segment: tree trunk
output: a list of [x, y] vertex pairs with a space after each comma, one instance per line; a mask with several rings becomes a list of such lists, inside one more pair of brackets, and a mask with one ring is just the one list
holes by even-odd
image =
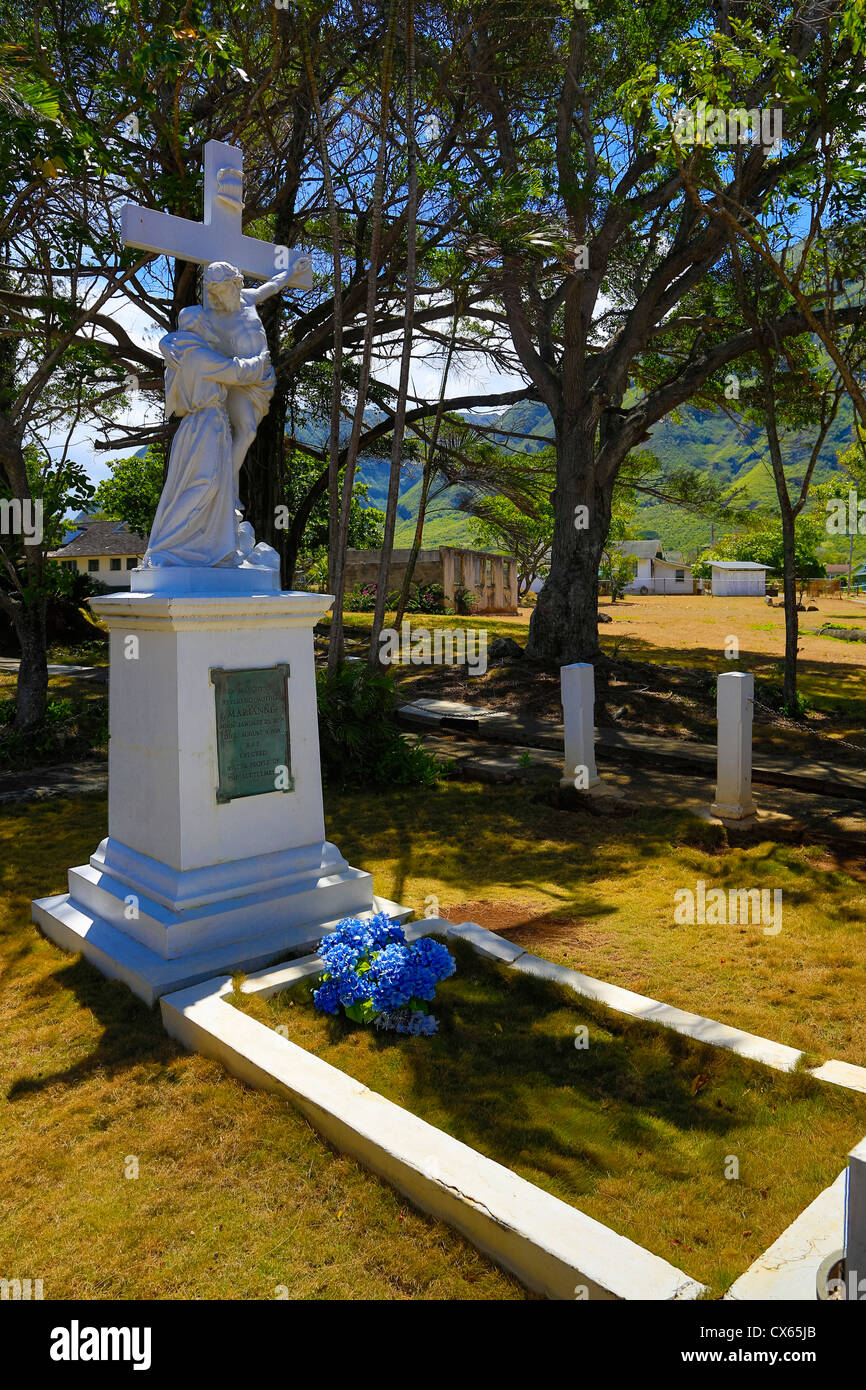
[[428, 454], [423, 466], [422, 482], [416, 526], [394, 620], [394, 627], [399, 630], [410, 596], [410, 591], [419, 552], [421, 548], [428, 496], [433, 473], [433, 467]]
[[400, 373], [394, 421], [384, 528], [368, 662], [370, 670], [378, 670], [380, 663], [380, 635], [383, 627], [396, 524], [405, 427], [406, 405], [410, 379], [416, 287], [416, 248], [418, 193], [417, 153], [415, 139], [414, 47], [414, 0], [408, 0], [406, 18], [406, 48], [407, 76], [406, 109], [408, 177], [406, 285]]
[[298, 505], [290, 526], [285, 535], [283, 558], [283, 584], [287, 588], [292, 590], [305, 529], [314, 508], [327, 491], [329, 482], [329, 468], [325, 468]]
[[[287, 583], [284, 564], [285, 532], [276, 528], [276, 508], [284, 502], [286, 399], [286, 383], [279, 379], [268, 411], [260, 424], [242, 466], [239, 483], [244, 519], [252, 525], [257, 541], [270, 545], [280, 553], [283, 570], [280, 582]], [[261, 315], [273, 362], [279, 358], [279, 301], [276, 297], [263, 305]]]
[[[312, 108], [315, 113], [324, 187], [327, 201], [333, 260], [333, 313], [334, 345], [332, 367], [328, 484], [329, 506], [328, 555], [328, 586], [336, 593], [338, 562], [340, 511], [340, 445], [342, 406], [343, 332], [341, 230], [333, 183], [325, 123], [316, 80], [306, 19], [301, 11], [299, 37], [307, 78]], [[291, 563], [294, 570], [300, 537]], [[289, 548], [287, 544], [285, 566], [289, 567]]]
[[44, 719], [47, 701], [48, 681], [46, 646], [45, 610], [44, 600], [38, 599], [34, 603], [22, 605], [15, 614], [15, 627], [21, 650], [21, 656], [17, 685], [17, 707], [15, 727], [22, 732], [27, 732], [39, 727]]
[[[46, 644], [46, 600], [42, 589], [44, 553], [42, 547], [25, 547], [23, 571], [4, 610], [12, 616], [20, 648], [20, 662], [17, 683], [17, 705], [15, 727], [22, 731], [32, 730], [44, 722], [48, 685]], [[5, 481], [13, 497], [20, 498], [22, 507], [33, 499], [23, 449], [21, 427], [0, 415], [0, 482]], [[7, 372], [3, 370], [8, 364], [0, 361], [0, 399], [5, 403], [4, 387], [9, 379]], [[24, 596], [29, 589], [31, 596], [29, 603]]]
[[598, 639], [598, 571], [610, 524], [613, 487], [603, 488], [596, 483], [592, 438], [585, 429], [575, 426], [567, 434], [557, 427], [557, 481], [553, 496], [554, 524], [550, 571], [533, 610], [526, 653], [529, 658], [555, 666], [579, 662], [594, 662], [600, 654]]
[[352, 496], [371, 371], [384, 211], [384, 190], [386, 170], [386, 142], [390, 101], [397, 0], [391, 0], [382, 64], [377, 156], [370, 212], [371, 230], [365, 323], [359, 367], [357, 395], [351, 431], [345, 454], [336, 554], [329, 553], [329, 582], [334, 592], [328, 649], [328, 674], [334, 674], [344, 659], [344, 633], [343, 610], [346, 576], [345, 565], [351, 510]]
[[415, 533], [394, 620], [395, 628], [399, 628], [402, 623], [409, 597], [409, 593], [419, 552], [423, 541], [423, 530], [429, 493], [435, 471], [439, 436], [442, 423], [448, 381], [455, 351], [460, 314], [459, 297], [455, 288], [456, 305], [451, 335], [446, 355], [436, 412], [430, 437], [425, 443], [422, 483]]
[[783, 557], [783, 585], [785, 620], [785, 650], [783, 692], [784, 703], [789, 714], [794, 716], [798, 713], [797, 696], [798, 599], [797, 590], [795, 532], [795, 518], [790, 508], [782, 507]]

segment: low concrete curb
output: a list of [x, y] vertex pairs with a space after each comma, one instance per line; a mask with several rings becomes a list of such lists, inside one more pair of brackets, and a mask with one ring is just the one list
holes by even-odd
[[[468, 941], [480, 953], [523, 972], [550, 981], [603, 1004], [616, 1012], [673, 1029], [700, 1042], [727, 1049], [781, 1071], [792, 1072], [804, 1054], [800, 1050], [635, 993], [617, 985], [595, 979], [532, 954], [475, 923], [456, 924], [444, 922], [447, 935]], [[809, 1072], [815, 1079], [866, 1094], [866, 1067], [831, 1059]]]
[[[214, 1058], [244, 1081], [287, 1097], [324, 1136], [404, 1193], [422, 1209], [447, 1222], [532, 1289], [557, 1300], [690, 1300], [701, 1295], [704, 1287], [671, 1264], [381, 1096], [226, 1002], [232, 981], [223, 977], [163, 997], [160, 1001], [165, 1029], [190, 1049]], [[266, 970], [244, 981], [244, 992], [269, 995], [321, 970], [319, 958], [309, 957], [276, 970]], [[444, 932], [449, 924], [438, 918], [416, 924], [419, 934]]]
[[[287, 1097], [323, 1135], [408, 1196], [417, 1206], [448, 1223], [532, 1289], [557, 1300], [693, 1300], [705, 1289], [679, 1269], [373, 1091], [226, 1002], [232, 986], [230, 978], [216, 978], [164, 996], [160, 1002], [165, 1029], [188, 1048], [215, 1059], [244, 1081]], [[791, 1072], [803, 1054], [795, 1049], [687, 1012], [542, 959], [478, 925], [431, 918], [405, 925], [408, 939], [432, 934], [464, 940], [482, 955], [527, 974], [564, 986], [621, 1013], [670, 1028], [702, 1042], [722, 1047], [781, 1071]], [[726, 1298], [814, 1300], [816, 1271], [823, 1258], [841, 1246], [845, 1171], [732, 1286]], [[322, 971], [321, 958], [312, 955], [247, 976], [241, 991], [266, 998]], [[831, 1060], [811, 1072], [815, 1079], [866, 1093], [866, 1068]]]
[[[511, 744], [556, 751], [564, 758], [563, 723], [521, 717], [455, 701], [420, 699], [398, 707], [397, 720], [403, 727], [417, 731], [438, 730], [484, 743]], [[604, 727], [596, 729], [595, 753], [597, 761], [631, 765], [637, 763], [673, 772], [715, 778], [717, 747], [690, 740], [651, 735]], [[813, 758], [787, 759], [755, 751], [753, 757], [752, 782], [837, 798], [866, 801], [866, 775], [857, 768], [839, 768]]]
[[825, 1258], [844, 1249], [844, 1213], [847, 1170], [843, 1169], [832, 1185], [820, 1194], [730, 1288], [724, 1298], [739, 1301], [817, 1301], [816, 1284], [818, 1269]]

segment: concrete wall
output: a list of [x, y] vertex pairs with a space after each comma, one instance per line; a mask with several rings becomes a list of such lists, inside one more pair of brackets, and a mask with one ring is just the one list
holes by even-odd
[[711, 574], [712, 592], [717, 596], [764, 596], [766, 588], [766, 570], [723, 570], [712, 567]]
[[[419, 553], [412, 581], [419, 585], [438, 583], [443, 586], [446, 601], [453, 604], [456, 590], [462, 587], [475, 594], [478, 601], [473, 611], [480, 613], [516, 613], [518, 588], [517, 563], [514, 556], [498, 556], [468, 549], [442, 546], [437, 549], [422, 549]], [[348, 549], [346, 563], [346, 590], [377, 582], [381, 550]], [[398, 589], [403, 583], [410, 554], [409, 549], [394, 549], [389, 573], [389, 590]]]
[[[349, 548], [346, 557], [346, 590], [377, 582], [381, 554], [380, 550], [366, 550]], [[414, 583], [423, 584], [443, 581], [443, 568], [439, 549], [420, 549], [414, 572]], [[404, 580], [407, 566], [411, 552], [407, 549], [394, 549], [389, 574], [389, 589], [399, 589]]]

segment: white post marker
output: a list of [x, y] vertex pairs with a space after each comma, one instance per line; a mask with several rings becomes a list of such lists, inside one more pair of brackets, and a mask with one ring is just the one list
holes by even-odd
[[754, 678], [750, 673], [728, 671], [717, 678], [717, 779], [715, 800], [711, 808], [712, 815], [727, 820], [745, 821], [756, 817], [756, 809], [752, 797], [752, 730], [754, 703]]
[[594, 667], [588, 663], [574, 663], [561, 667], [561, 695], [563, 710], [565, 754], [564, 759], [564, 773], [559, 785], [585, 791], [601, 788], [601, 780], [597, 771], [594, 748]]
[[849, 1299], [854, 1298], [866, 1300], [866, 1139], [864, 1139], [850, 1152], [848, 1167], [846, 1246], [846, 1294]]
[[[226, 260], [251, 277], [264, 281], [269, 280], [277, 271], [290, 270], [294, 262], [307, 257], [305, 252], [276, 245], [242, 234], [243, 196], [243, 154], [240, 149], [217, 141], [207, 141], [204, 152], [204, 222], [200, 223], [166, 213], [128, 203], [122, 208], [121, 225], [123, 242], [129, 246], [205, 265]], [[306, 266], [292, 281], [293, 287], [306, 289], [312, 286], [312, 268]]]

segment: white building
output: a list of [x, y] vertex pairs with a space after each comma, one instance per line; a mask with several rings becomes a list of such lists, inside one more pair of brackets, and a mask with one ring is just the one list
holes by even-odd
[[673, 551], [663, 552], [659, 539], [622, 542], [619, 548], [623, 555], [635, 557], [637, 570], [634, 580], [624, 590], [628, 593], [650, 594], [694, 593], [692, 568], [684, 563], [681, 552]]
[[50, 553], [49, 558], [58, 560], [64, 568], [89, 573], [109, 588], [129, 589], [131, 577], [130, 571], [138, 566], [147, 548], [147, 540], [129, 530], [124, 523], [113, 520], [108, 521], [88, 518], [76, 518], [77, 529], [63, 547]]
[[713, 561], [711, 563], [711, 574], [712, 592], [714, 596], [764, 596], [766, 587], [766, 574], [770, 567], [747, 561]]

